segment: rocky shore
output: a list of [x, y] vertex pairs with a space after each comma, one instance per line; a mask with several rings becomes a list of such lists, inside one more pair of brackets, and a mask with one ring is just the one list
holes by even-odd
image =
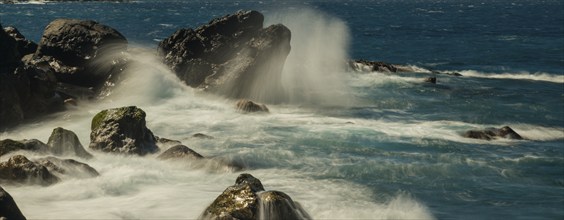
[[[115, 85], [120, 83], [120, 76], [132, 62], [127, 59], [128, 40], [115, 29], [94, 21], [70, 19], [57, 19], [48, 24], [39, 43], [30, 42], [14, 27], [0, 27], [0, 119], [0, 129], [8, 129], [31, 120], [56, 112], [63, 111], [70, 106], [102, 99]], [[256, 11], [240, 11], [213, 20], [195, 29], [181, 29], [162, 41], [155, 52], [170, 69], [188, 86], [221, 96], [234, 99], [234, 108], [245, 114], [269, 113], [269, 108], [264, 104], [254, 102], [249, 87], [263, 74], [280, 78], [284, 63], [290, 51], [291, 31], [280, 23], [263, 28], [264, 16]], [[87, 162], [96, 158], [91, 152], [118, 154], [145, 157], [153, 155], [156, 159], [173, 162], [184, 161], [197, 161], [223, 167], [233, 172], [248, 169], [236, 162], [207, 157], [189, 148], [189, 144], [156, 136], [146, 125], [146, 112], [134, 105], [102, 110], [92, 118], [89, 149], [85, 149], [74, 132], [60, 127], [55, 128], [46, 143], [36, 139], [16, 140], [0, 140], [0, 156], [7, 159], [0, 162], [0, 184], [49, 186], [69, 178], [93, 178], [101, 174]], [[277, 191], [266, 191], [261, 182], [250, 174], [241, 174], [233, 186], [229, 187], [201, 213], [200, 219], [312, 219], [298, 202], [293, 201], [288, 194]], [[358, 60], [347, 62], [350, 69], [357, 72], [411, 72], [416, 71], [403, 66], [372, 61]], [[498, 138], [524, 139], [509, 127], [500, 128], [466, 132], [461, 136], [486, 140], [494, 140]], [[25, 219], [11, 196], [0, 187], [0, 218], [15, 219]], [[25, 155], [29, 151], [43, 157], [30, 159]], [[437, 77], [428, 77], [424, 82], [437, 84]], [[214, 138], [204, 134], [196, 134], [194, 138], [209, 139]], [[281, 89], [275, 86], [272, 90]], [[458, 73], [444, 73], [454, 75]]]

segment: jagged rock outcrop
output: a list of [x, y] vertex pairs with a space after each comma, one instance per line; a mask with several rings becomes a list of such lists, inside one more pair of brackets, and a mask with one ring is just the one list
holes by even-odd
[[56, 19], [47, 25], [41, 39], [37, 50], [34, 55], [32, 63], [45, 62], [53, 70], [58, 81], [65, 83], [87, 87], [93, 87], [100, 88], [109, 77], [113, 74], [119, 74], [125, 66], [126, 62], [124, 56], [121, 54], [127, 50], [127, 40], [117, 30], [90, 20], [64, 19]]
[[184, 145], [177, 145], [172, 147], [160, 154], [157, 158], [162, 160], [177, 159], [181, 159], [185, 158], [192, 159], [201, 159], [205, 158], [203, 156]]
[[269, 112], [269, 109], [263, 104], [258, 104], [249, 100], [238, 100], [236, 104], [236, 109], [243, 112], [250, 112], [248, 113], [257, 112]]
[[7, 192], [0, 186], [0, 219], [15, 220], [26, 220], [25, 216], [22, 213], [18, 207], [16, 203], [10, 194]]
[[59, 182], [60, 179], [52, 174], [46, 167], [40, 164], [31, 161], [23, 155], [16, 155], [9, 158], [8, 161], [2, 162], [0, 164], [0, 181], [12, 183], [28, 184], [32, 184], [49, 185]]
[[229, 187], [210, 204], [202, 214], [199, 219], [246, 220], [271, 219], [285, 219], [289, 220], [296, 219], [311, 219], [309, 215], [300, 205], [293, 202], [289, 196], [281, 192], [275, 191], [265, 191], [261, 181], [249, 174], [240, 174], [236, 180], [235, 185]]
[[99, 176], [99, 173], [93, 168], [87, 164], [71, 159], [61, 159], [54, 157], [46, 157], [35, 160], [38, 163], [46, 167], [50, 173], [60, 176], [58, 177], [64, 176], [68, 176], [78, 178], [89, 178]]
[[159, 150], [156, 144], [156, 139], [151, 131], [147, 128], [145, 119], [146, 113], [142, 110], [134, 106], [124, 107], [104, 110], [95, 115], [92, 121], [90, 138], [91, 142], [89, 146], [91, 149], [98, 150], [105, 152], [144, 155], [157, 152]]
[[353, 70], [359, 72], [398, 72], [398, 68], [394, 65], [382, 62], [377, 61], [357, 60], [352, 60], [348, 62], [348, 66]]
[[3, 139], [5, 140], [0, 140], [0, 156], [2, 156], [11, 152], [22, 150], [28, 151], [45, 152], [48, 150], [48, 146], [40, 141], [35, 139], [17, 141], [9, 139]]
[[[280, 77], [283, 65], [290, 50], [290, 42], [291, 34], [288, 28], [279, 24], [263, 28], [264, 15], [256, 11], [240, 11], [235, 14], [217, 18], [196, 29], [182, 29], [177, 31], [171, 36], [160, 43], [158, 50], [164, 61], [187, 85], [200, 88], [230, 97], [239, 98], [253, 98], [251, 93], [252, 87], [256, 80], [261, 80], [261, 75], [268, 75], [270, 80], [275, 80]], [[269, 88], [274, 90], [279, 88]]]
[[51, 152], [55, 155], [59, 155], [76, 156], [84, 158], [92, 158], [92, 155], [86, 151], [75, 133], [69, 130], [59, 127], [53, 130], [50, 136], [47, 144], [49, 147]]
[[16, 47], [21, 59], [22, 58], [26, 55], [35, 53], [37, 49], [38, 45], [34, 42], [26, 39], [19, 31], [16, 27], [12, 27], [10, 26], [4, 28], [4, 31], [16, 41]]
[[504, 127], [498, 129], [496, 128], [488, 128], [484, 130], [472, 130], [468, 131], [463, 134], [464, 137], [478, 139], [487, 140], [491, 140], [499, 138], [505, 138], [510, 139], [521, 140], [524, 138], [508, 126], [504, 126]]

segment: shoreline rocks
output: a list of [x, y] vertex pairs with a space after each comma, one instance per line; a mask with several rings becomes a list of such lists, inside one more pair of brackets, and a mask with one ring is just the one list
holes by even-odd
[[90, 141], [89, 148], [106, 152], [129, 154], [136, 154], [141, 156], [159, 151], [159, 149], [156, 144], [156, 139], [152, 132], [147, 128], [145, 119], [146, 115], [144, 111], [134, 106], [129, 106], [104, 110], [95, 115], [92, 120], [91, 127]]
[[261, 112], [268, 113], [269, 111], [269, 109], [263, 104], [259, 104], [249, 100], [238, 100], [235, 106], [237, 110], [248, 113]]
[[199, 88], [232, 98], [251, 98], [252, 85], [262, 75], [270, 75], [272, 80], [280, 77], [283, 65], [290, 50], [290, 42], [291, 34], [288, 28], [279, 24], [263, 28], [264, 15], [256, 11], [240, 11], [235, 14], [214, 19], [207, 24], [194, 29], [180, 29], [159, 44], [158, 51], [165, 64], [169, 66], [178, 77], [191, 87]]
[[25, 216], [22, 213], [14, 200], [11, 195], [0, 186], [0, 219], [15, 220], [26, 220]]
[[76, 156], [88, 159], [94, 157], [85, 150], [83, 146], [80, 142], [77, 135], [73, 132], [60, 127], [53, 129], [52, 134], [51, 134], [47, 143], [51, 152], [55, 155], [65, 155]]
[[0, 180], [7, 181], [13, 183], [28, 184], [50, 185], [59, 182], [60, 180], [57, 176], [53, 175], [46, 167], [40, 164], [31, 161], [23, 155], [16, 155], [9, 158], [8, 161], [2, 162], [0, 164]]
[[230, 186], [211, 203], [200, 216], [199, 219], [222, 219], [229, 220], [234, 219], [248, 220], [269, 219], [283, 219], [287, 220], [300, 219], [311, 219], [308, 213], [300, 205], [296, 203], [286, 194], [278, 191], [265, 191], [261, 181], [250, 174], [242, 174], [237, 177], [234, 185]]

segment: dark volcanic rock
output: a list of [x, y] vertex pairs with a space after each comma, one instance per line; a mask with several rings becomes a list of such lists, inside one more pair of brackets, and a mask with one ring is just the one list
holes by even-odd
[[159, 150], [156, 144], [156, 139], [153, 134], [146, 126], [145, 115], [144, 111], [134, 106], [124, 107], [104, 110], [94, 116], [91, 126], [90, 143], [89, 147], [96, 150], [100, 150], [104, 152], [109, 152], [131, 154], [144, 155], [150, 153], [154, 153]]
[[236, 104], [236, 109], [245, 112], [269, 112], [269, 109], [263, 104], [258, 104], [253, 102], [249, 100], [239, 100]]
[[398, 68], [394, 65], [382, 62], [375, 61], [359, 60], [353, 60], [348, 63], [350, 68], [355, 71], [360, 72], [398, 72]]
[[40, 141], [35, 139], [19, 141], [15, 141], [10, 139], [6, 139], [4, 140], [0, 140], [0, 156], [2, 156], [6, 154], [11, 152], [20, 150], [35, 151], [46, 151], [47, 149], [49, 147]]
[[126, 51], [127, 47], [127, 41], [124, 36], [114, 29], [110, 27], [100, 24], [94, 21], [70, 19], [56, 19], [46, 27], [38, 48], [34, 56], [34, 63], [39, 62], [47, 62], [49, 66], [53, 69], [58, 80], [61, 82], [88, 87], [99, 87], [113, 74], [118, 74], [124, 68], [125, 62], [124, 58], [121, 53]]
[[13, 27], [7, 27], [3, 30], [8, 34], [16, 41], [17, 47], [20, 57], [20, 59], [24, 56], [28, 54], [32, 54], [36, 52], [38, 46], [36, 43], [26, 39], [25, 36], [22, 35], [17, 28]]
[[185, 158], [196, 159], [200, 159], [204, 158], [203, 156], [184, 145], [177, 145], [172, 147], [160, 154], [157, 158], [160, 159], [164, 160], [173, 159], [181, 159]]
[[159, 54], [163, 57], [164, 61], [176, 74], [182, 80], [189, 86], [202, 88], [225, 96], [238, 98], [250, 97], [250, 85], [259, 80], [261, 75], [267, 75], [279, 77], [283, 65], [290, 50], [290, 41], [291, 35], [289, 29], [282, 25], [274, 25], [263, 29], [264, 16], [256, 11], [240, 11], [234, 14], [215, 19], [196, 29], [183, 29], [179, 30], [159, 44]]
[[477, 139], [488, 140], [492, 140], [498, 138], [505, 138], [509, 139], [522, 140], [522, 136], [521, 136], [508, 126], [503, 127], [499, 129], [495, 128], [490, 128], [483, 130], [472, 130], [468, 131], [463, 134], [464, 137]]
[[275, 191], [267, 191], [265, 192], [261, 182], [250, 174], [241, 174], [236, 180], [235, 185], [229, 187], [210, 204], [202, 214], [199, 219], [222, 219], [229, 220], [233, 219], [246, 220], [269, 219], [310, 219], [309, 215], [303, 210], [299, 204], [293, 202], [289, 196], [281, 192]]
[[83, 146], [80, 142], [77, 136], [74, 132], [58, 127], [53, 130], [51, 135], [49, 138], [47, 145], [49, 145], [51, 152], [55, 155], [63, 155], [76, 156], [84, 158], [90, 158], [93, 156], [85, 150]]
[[10, 194], [7, 192], [0, 186], [0, 219], [15, 220], [26, 220], [25, 216], [23, 216], [16, 203]]
[[59, 181], [59, 178], [50, 173], [46, 167], [37, 163], [35, 163], [29, 160], [24, 156], [20, 155], [13, 156], [7, 161], [0, 163], [0, 181], [6, 181], [16, 183], [28, 183], [35, 184], [48, 185], [53, 184]]
[[0, 23], [0, 58], [1, 56], [0, 63], [0, 73], [7, 72], [11, 72], [15, 67], [19, 65], [22, 56], [18, 50], [18, 45], [15, 39], [11, 37], [8, 33], [6, 33]]
[[46, 167], [51, 173], [55, 174], [75, 177], [82, 178], [87, 178], [99, 176], [99, 173], [93, 168], [87, 164], [71, 159], [61, 159], [54, 157], [47, 157], [36, 160], [36, 162]]

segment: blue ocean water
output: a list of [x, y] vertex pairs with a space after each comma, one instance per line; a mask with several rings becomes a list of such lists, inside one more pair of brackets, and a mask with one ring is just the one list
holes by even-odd
[[[190, 143], [197, 151], [243, 161], [261, 175], [276, 178], [275, 171], [292, 177], [276, 179], [291, 185], [286, 189], [305, 187], [297, 183], [335, 184], [366, 189], [360, 193], [333, 191], [309, 185], [312, 195], [296, 190], [291, 196], [299, 199], [315, 218], [390, 218], [485, 219], [564, 219], [564, 2], [559, 0], [443, 1], [436, 0], [264, 1], [147, 1], [126, 3], [96, 2], [0, 5], [0, 20], [3, 26], [14, 25], [28, 38], [38, 42], [45, 26], [54, 19], [63, 17], [95, 20], [119, 30], [134, 46], [155, 49], [158, 43], [179, 28], [196, 27], [214, 18], [243, 9], [257, 10], [265, 14], [267, 22], [277, 22], [276, 15], [301, 11], [305, 9], [342, 22], [348, 31], [347, 56], [353, 59], [379, 60], [421, 69], [420, 73], [344, 73], [347, 91], [360, 101], [345, 107], [311, 107], [302, 103], [271, 107], [274, 115], [264, 118], [248, 116], [242, 118], [227, 113], [212, 99], [204, 104], [187, 104], [175, 95], [163, 95], [166, 106], [179, 109], [165, 110], [157, 106], [163, 103], [146, 104], [148, 115], [161, 113], [197, 115], [204, 114], [206, 122], [195, 119], [189, 121], [215, 136], [234, 136], [210, 143]], [[483, 141], [459, 137], [465, 130], [509, 125], [528, 140], [505, 140]], [[177, 121], [158, 116], [147, 120], [156, 131], [174, 137], [186, 136], [194, 129], [169, 125]], [[434, 75], [427, 70], [462, 73], [461, 77], [438, 74], [438, 85], [422, 84], [423, 78]], [[18, 204], [35, 218], [42, 217], [32, 214], [49, 210], [35, 210], [34, 201], [24, 200]], [[351, 201], [361, 209], [375, 209], [361, 211], [332, 204], [333, 200]], [[413, 213], [419, 205], [430, 215], [400, 215], [396, 212]], [[25, 128], [3, 134], [3, 138], [18, 136]], [[381, 204], [387, 208], [372, 205], [362, 206], [358, 201]], [[241, 129], [237, 124], [249, 122], [256, 123]], [[28, 195], [16, 188], [12, 196]], [[186, 213], [185, 218], [196, 218], [199, 213]], [[127, 218], [144, 216], [123, 214], [116, 217]], [[324, 41], [327, 47], [338, 46], [336, 42]], [[408, 206], [403, 195], [418, 205]], [[204, 174], [212, 180], [219, 174]], [[281, 183], [269, 182], [273, 186], [283, 187]], [[326, 209], [332, 209], [343, 215], [336, 215]], [[220, 181], [219, 189], [228, 186]]]

